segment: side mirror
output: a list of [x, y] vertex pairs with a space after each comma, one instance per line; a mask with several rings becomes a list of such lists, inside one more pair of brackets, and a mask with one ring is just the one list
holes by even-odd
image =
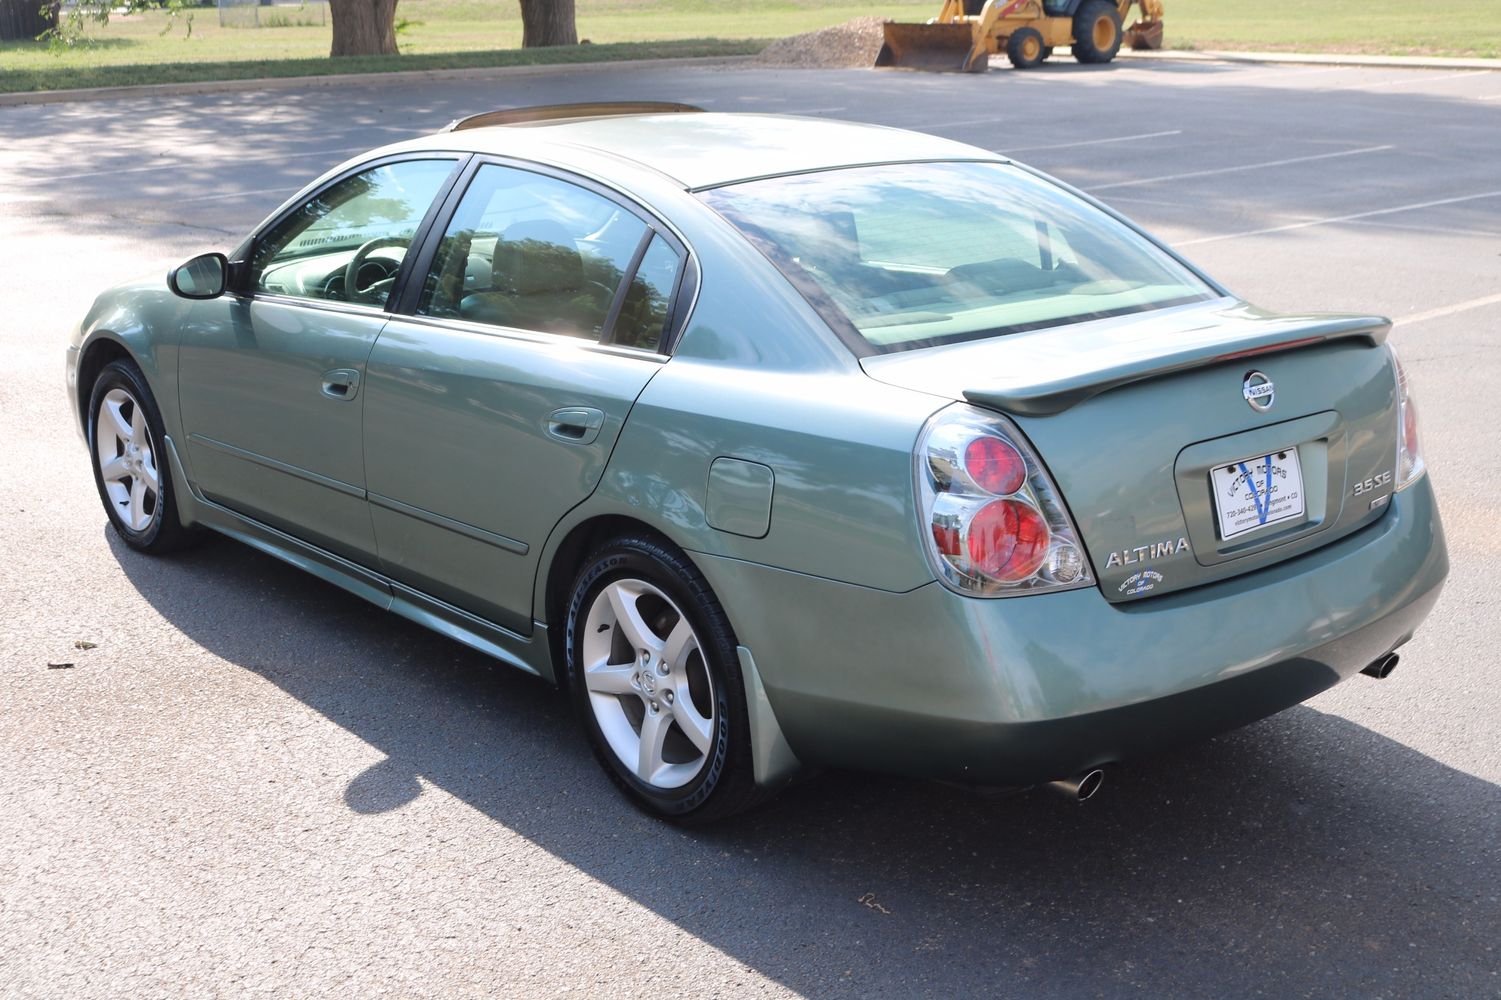
[[222, 253], [207, 253], [194, 258], [170, 271], [167, 278], [168, 286], [173, 293], [186, 299], [203, 300], [217, 298], [225, 292], [230, 264]]

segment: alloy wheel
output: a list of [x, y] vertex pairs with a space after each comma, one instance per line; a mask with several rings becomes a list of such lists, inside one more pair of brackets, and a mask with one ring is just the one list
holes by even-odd
[[699, 639], [687, 617], [660, 589], [642, 580], [628, 578], [610, 582], [596, 594], [588, 610], [582, 647], [583, 678], [591, 711], [611, 751], [640, 782], [657, 789], [677, 789], [689, 784], [703, 770], [716, 736], [715, 693]]
[[156, 450], [151, 439], [144, 409], [130, 393], [121, 388], [113, 388], [103, 396], [96, 416], [95, 451], [105, 492], [121, 523], [135, 533], [146, 531], [161, 512], [161, 485]]

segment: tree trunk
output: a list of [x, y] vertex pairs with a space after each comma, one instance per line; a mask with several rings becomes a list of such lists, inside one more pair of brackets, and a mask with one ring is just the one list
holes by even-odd
[[329, 8], [332, 19], [332, 37], [331, 56], [368, 55], [396, 55], [398, 51], [395, 35], [395, 13], [398, 0], [329, 0]]
[[523, 47], [536, 47], [578, 44], [575, 14], [575, 0], [519, 0], [523, 23]]
[[57, 0], [0, 0], [0, 41], [31, 40], [57, 26], [58, 6]]

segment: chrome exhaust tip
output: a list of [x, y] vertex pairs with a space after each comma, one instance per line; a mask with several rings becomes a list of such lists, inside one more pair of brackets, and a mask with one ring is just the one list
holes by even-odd
[[1075, 776], [1047, 782], [1046, 787], [1076, 802], [1083, 803], [1095, 795], [1103, 784], [1104, 772], [1099, 769], [1092, 769]]
[[1379, 679], [1384, 679], [1392, 673], [1398, 664], [1399, 656], [1395, 653], [1387, 653], [1362, 669], [1360, 673]]

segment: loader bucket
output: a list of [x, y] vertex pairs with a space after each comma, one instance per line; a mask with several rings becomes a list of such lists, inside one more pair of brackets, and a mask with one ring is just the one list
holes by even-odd
[[935, 72], [985, 72], [988, 68], [988, 54], [983, 46], [976, 47], [970, 25], [963, 23], [912, 24], [887, 21], [884, 25], [885, 41], [875, 61], [876, 66]]
[[1139, 21], [1134, 24], [1125, 32], [1124, 40], [1132, 50], [1156, 50], [1162, 48], [1164, 35], [1163, 22], [1159, 20], [1153, 21]]

